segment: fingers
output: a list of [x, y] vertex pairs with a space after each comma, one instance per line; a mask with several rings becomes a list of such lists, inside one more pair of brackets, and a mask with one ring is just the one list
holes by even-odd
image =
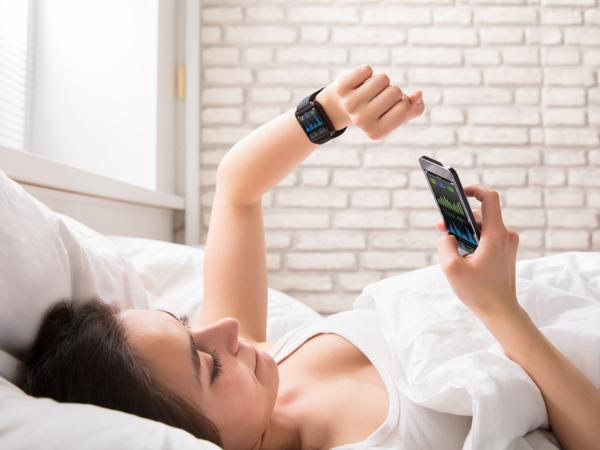
[[444, 235], [439, 239], [438, 246], [438, 255], [442, 268], [446, 273], [459, 271], [464, 262], [458, 251], [456, 238], [451, 235]]
[[355, 92], [350, 95], [350, 102], [356, 107], [361, 104], [367, 104], [376, 98], [379, 98], [380, 94], [390, 86], [390, 79], [386, 74], [381, 73], [371, 77], [355, 90]]
[[404, 95], [401, 89], [395, 85], [388, 85], [381, 93], [371, 100], [367, 107], [370, 115], [376, 119], [380, 117], [384, 114], [398, 102], [402, 101]]
[[497, 192], [480, 185], [467, 186], [464, 190], [467, 196], [474, 196], [482, 203], [481, 208], [482, 222], [482, 229], [487, 229], [494, 230], [505, 229], [504, 223], [502, 217], [499, 194]]
[[424, 109], [423, 103], [415, 104], [410, 101], [410, 97], [404, 95], [401, 101], [397, 103], [378, 119], [378, 127], [377, 134], [381, 137], [386, 135], [405, 122], [421, 114]]
[[353, 90], [360, 86], [373, 75], [373, 69], [368, 65], [362, 65], [351, 70], [342, 72], [339, 76], [339, 81], [337, 87], [338, 96], [344, 96], [349, 94]]

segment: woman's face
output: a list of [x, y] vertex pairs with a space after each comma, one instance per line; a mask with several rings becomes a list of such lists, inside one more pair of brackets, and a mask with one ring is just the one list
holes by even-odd
[[258, 448], [271, 416], [277, 395], [279, 376], [276, 363], [267, 353], [259, 351], [239, 337], [239, 322], [233, 318], [224, 318], [206, 327], [200, 328], [189, 328], [170, 313], [156, 310], [127, 310], [118, 314], [127, 332], [128, 341], [147, 367], [165, 386], [189, 401], [205, 416], [209, 418], [218, 428], [225, 448]]

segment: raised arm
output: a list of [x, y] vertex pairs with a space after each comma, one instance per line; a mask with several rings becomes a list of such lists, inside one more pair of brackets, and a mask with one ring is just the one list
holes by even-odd
[[[481, 215], [482, 234], [479, 247], [474, 253], [463, 258], [458, 255], [455, 238], [449, 235], [442, 236], [439, 245], [439, 254], [442, 267], [453, 289], [462, 302], [474, 312], [496, 338], [509, 358], [521, 366], [538, 386], [544, 399], [550, 423], [563, 449], [590, 450], [599, 448], [600, 438], [600, 391], [572, 364], [546, 338], [536, 327], [526, 312], [517, 302], [515, 275], [516, 253], [518, 245], [518, 235], [505, 227], [502, 218], [498, 193], [478, 185], [465, 188], [467, 195], [474, 196], [482, 202]], [[443, 224], [438, 224], [438, 229], [444, 230]]]
[[[274, 186], [301, 163], [317, 146], [309, 141], [296, 119], [293, 111], [289, 111], [263, 125], [238, 142], [225, 156], [218, 167], [216, 189], [205, 250], [203, 307], [198, 320], [200, 324], [208, 324], [227, 316], [239, 319], [241, 337], [263, 343], [266, 339], [267, 299], [267, 277], [265, 244], [261, 203], [262, 195]], [[341, 74], [334, 82], [319, 93], [316, 99], [321, 103], [336, 129], [340, 129], [352, 123], [363, 129], [372, 139], [380, 139], [409, 119], [422, 113], [423, 109], [420, 92], [408, 97], [396, 86], [391, 86], [389, 78], [385, 74], [373, 75], [371, 67], [364, 65]]]

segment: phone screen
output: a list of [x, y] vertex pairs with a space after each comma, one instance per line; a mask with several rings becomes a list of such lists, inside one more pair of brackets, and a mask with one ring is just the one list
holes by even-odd
[[426, 175], [442, 214], [449, 232], [457, 238], [461, 247], [470, 253], [474, 252], [478, 244], [475, 236], [475, 232], [467, 219], [466, 215], [459, 198], [456, 187], [453, 182], [428, 171], [426, 171]]

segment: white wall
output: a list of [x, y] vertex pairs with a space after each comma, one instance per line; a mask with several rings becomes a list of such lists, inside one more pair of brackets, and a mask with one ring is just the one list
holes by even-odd
[[88, 170], [150, 189], [157, 188], [157, 116], [158, 0], [40, 0], [37, 17], [36, 55], [33, 130], [33, 152]]
[[423, 153], [456, 166], [465, 184], [481, 182], [501, 192], [505, 222], [520, 233], [520, 259], [569, 250], [600, 250], [598, 215], [600, 211], [600, 8], [598, 0], [380, 0], [286, 2], [271, 0], [207, 0], [203, 1], [203, 142], [201, 178], [203, 185], [204, 224], [208, 224], [216, 167], [225, 152], [243, 135], [270, 118], [294, 107], [301, 98], [332, 81], [341, 70], [364, 62], [390, 74], [394, 83], [408, 90], [423, 89], [427, 110], [421, 119], [396, 131], [383, 142], [370, 141], [357, 129], [350, 129], [338, 140], [321, 147], [264, 199], [270, 284], [323, 311], [346, 309], [367, 282], [436, 262], [436, 223], [440, 217], [416, 160]]

